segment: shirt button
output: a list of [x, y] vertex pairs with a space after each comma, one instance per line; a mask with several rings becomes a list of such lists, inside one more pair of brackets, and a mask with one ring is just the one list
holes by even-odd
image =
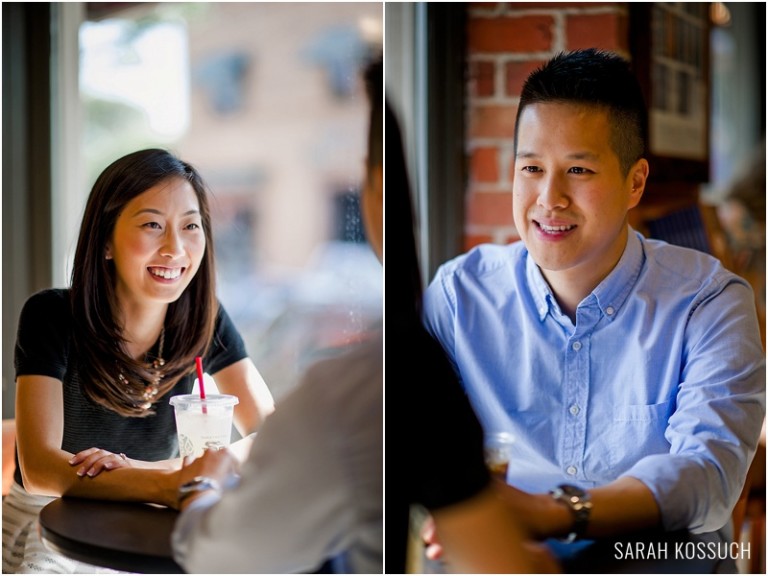
[[614, 314], [615, 310], [612, 306], [608, 306], [606, 309], [606, 314], [610, 316]]
[[572, 415], [576, 416], [579, 412], [580, 411], [579, 406], [574, 404], [575, 405], [570, 406], [569, 411]]
[[579, 351], [581, 349], [582, 345], [580, 341], [574, 341], [572, 345], [572, 349], [575, 351]]
[[577, 472], [577, 468], [574, 466], [569, 466], [566, 470], [567, 474], [568, 474], [572, 476], [576, 474]]

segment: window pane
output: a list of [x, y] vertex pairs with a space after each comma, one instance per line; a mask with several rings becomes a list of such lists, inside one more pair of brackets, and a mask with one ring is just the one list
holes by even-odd
[[83, 153], [88, 188], [108, 163], [128, 152], [151, 146], [166, 147], [197, 167], [211, 189], [220, 298], [245, 337], [249, 352], [278, 399], [290, 388], [305, 365], [335, 346], [358, 338], [382, 311], [382, 269], [365, 240], [357, 198], [363, 181], [369, 108], [360, 71], [381, 43], [382, 4], [378, 3], [163, 3], [132, 5], [111, 4], [118, 12], [95, 14], [81, 28], [81, 95], [85, 117]]

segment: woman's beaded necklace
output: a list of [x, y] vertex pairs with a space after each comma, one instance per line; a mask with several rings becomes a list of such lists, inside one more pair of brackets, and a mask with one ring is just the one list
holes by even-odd
[[[143, 401], [139, 406], [146, 411], [150, 408], [154, 399], [158, 394], [160, 382], [163, 380], [164, 375], [161, 369], [165, 365], [165, 361], [163, 357], [165, 329], [164, 326], [160, 332], [157, 355], [149, 367], [153, 369], [154, 373], [154, 377], [150, 382], [146, 383], [141, 397]], [[127, 388], [129, 383], [121, 369], [118, 374], [118, 381]]]

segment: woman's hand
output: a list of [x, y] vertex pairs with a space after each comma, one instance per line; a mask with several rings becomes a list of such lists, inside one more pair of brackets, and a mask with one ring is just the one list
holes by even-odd
[[78, 476], [96, 477], [103, 471], [108, 471], [120, 468], [132, 466], [131, 460], [122, 453], [117, 454], [98, 448], [93, 447], [79, 452], [72, 457], [69, 461], [70, 466], [80, 466], [76, 472]]
[[426, 557], [431, 560], [436, 561], [442, 559], [443, 551], [442, 547], [437, 537], [435, 524], [432, 516], [428, 515], [423, 523], [420, 531], [420, 535], [424, 544]]

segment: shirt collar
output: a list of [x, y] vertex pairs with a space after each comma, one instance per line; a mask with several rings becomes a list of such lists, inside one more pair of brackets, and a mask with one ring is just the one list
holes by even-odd
[[644, 263], [645, 257], [640, 235], [630, 227], [626, 246], [623, 254], [616, 266], [609, 274], [595, 289], [593, 293], [603, 314], [612, 321], [627, 299], [639, 276]]
[[526, 277], [536, 306], [540, 321], [543, 321], [550, 310], [550, 306], [557, 306], [553, 295], [538, 266], [530, 255], [526, 249]]
[[[603, 315], [612, 321], [625, 302], [639, 275], [644, 261], [644, 252], [639, 234], [630, 227], [626, 247], [618, 263], [609, 274], [592, 292]], [[557, 304], [549, 286], [530, 254], [526, 250], [526, 275], [540, 320], [543, 321], [547, 314], [557, 308]]]

